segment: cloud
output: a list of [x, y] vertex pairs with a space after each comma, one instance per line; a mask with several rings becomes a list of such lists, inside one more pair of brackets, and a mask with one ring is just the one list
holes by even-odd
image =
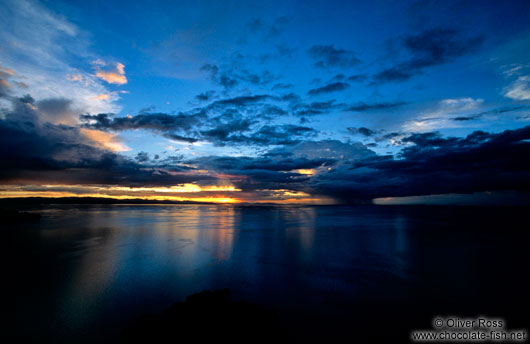
[[[530, 163], [524, 157], [530, 155], [530, 127], [496, 133], [477, 131], [463, 138], [445, 137], [435, 131], [407, 135], [398, 133], [388, 133], [404, 147], [397, 157], [377, 155], [364, 144], [356, 142], [346, 143], [335, 140], [310, 141], [317, 135], [315, 129], [290, 124], [274, 125], [258, 125], [247, 118], [247, 123], [236, 118], [230, 122], [220, 119], [201, 129], [205, 114], [143, 114], [120, 118], [107, 115], [84, 115], [89, 125], [85, 128], [42, 121], [44, 109], [69, 108], [68, 100], [60, 99], [40, 104], [27, 95], [21, 98], [12, 98], [12, 108], [3, 112], [0, 121], [0, 180], [5, 184], [52, 183], [88, 185], [163, 186], [202, 181], [225, 180], [241, 190], [259, 195], [266, 190], [279, 189], [311, 195], [337, 198], [345, 202], [365, 201], [374, 198], [450, 193], [465, 193], [489, 191], [505, 191], [530, 192]], [[255, 145], [260, 147], [278, 145], [258, 156], [250, 157], [218, 156], [184, 160], [182, 156], [174, 159], [156, 157], [146, 152], [138, 152], [134, 158], [127, 158], [115, 153], [127, 149], [110, 130], [126, 130], [136, 128], [150, 129], [166, 135], [198, 135], [194, 139], [208, 140], [214, 144]], [[353, 133], [373, 137], [376, 131], [364, 127], [348, 129]], [[231, 104], [247, 104], [248, 100], [227, 102]], [[459, 102], [445, 101], [448, 106]]]
[[400, 153], [400, 158], [396, 159], [391, 156], [375, 156], [355, 162], [347, 169], [339, 169], [335, 172], [320, 176], [319, 180], [312, 180], [316, 183], [314, 187], [329, 195], [345, 199], [387, 197], [455, 193], [464, 193], [511, 190], [526, 193], [530, 192], [530, 162], [520, 157], [530, 155], [530, 126], [514, 130], [508, 130], [495, 134], [477, 131], [463, 138], [450, 137], [446, 138], [435, 132], [415, 134], [404, 137], [402, 141], [410, 144]]
[[108, 83], [113, 84], [122, 85], [127, 83], [127, 78], [126, 78], [124, 69], [125, 67], [123, 64], [119, 62], [115, 64], [114, 68], [105, 70], [98, 69], [100, 68], [96, 66], [96, 77], [105, 81]]
[[43, 120], [48, 121], [52, 123], [56, 123], [71, 124], [73, 120], [77, 114], [77, 110], [72, 108], [72, 102], [70, 99], [62, 98], [48, 98], [36, 102], [35, 104], [39, 111]]
[[0, 77], [2, 78], [11, 77], [9, 76], [14, 76], [15, 74], [14, 70], [9, 68], [5, 68], [0, 66]]
[[125, 185], [129, 186], [140, 185], [173, 185], [214, 178], [201, 174], [184, 174], [186, 170], [176, 166], [162, 168], [158, 167], [145, 168], [132, 160], [115, 153], [127, 149], [114, 135], [96, 130], [89, 130], [72, 126], [41, 121], [43, 117], [31, 96], [21, 98], [13, 98], [11, 110], [3, 110], [0, 118], [0, 181], [4, 184], [21, 184], [36, 183], [41, 185], [49, 183], [78, 184]]
[[[250, 124], [247, 120], [247, 122], [238, 122], [227, 125], [221, 125], [211, 130], [202, 133], [203, 137], [200, 140], [208, 140], [216, 145], [223, 146], [228, 144], [266, 146], [273, 145], [290, 145], [298, 143], [303, 139], [316, 135], [317, 131], [312, 128], [288, 124], [284, 125], [265, 125], [256, 130], [250, 132]], [[248, 134], [243, 134], [243, 132], [249, 132]]]
[[109, 150], [115, 152], [121, 152], [130, 151], [131, 149], [123, 143], [121, 141], [117, 135], [99, 130], [80, 128], [79, 130], [81, 134], [91, 141], [97, 146], [103, 149]]
[[353, 82], [362, 82], [368, 79], [368, 74], [364, 74], [358, 74], [352, 75], [347, 78], [348, 81]]
[[204, 102], [212, 100], [215, 96], [216, 92], [212, 90], [210, 91], [204, 92], [199, 94], [195, 96], [195, 99], [201, 102]]
[[111, 97], [110, 96], [109, 94], [101, 93], [103, 94], [98, 94], [98, 95], [92, 98], [92, 100], [107, 100]]
[[422, 73], [426, 68], [447, 63], [458, 57], [465, 55], [474, 51], [480, 46], [484, 40], [483, 36], [478, 36], [467, 38], [462, 38], [460, 33], [454, 29], [442, 28], [435, 28], [427, 30], [415, 35], [409, 35], [399, 40], [400, 46], [409, 53], [409, 59], [399, 63], [376, 74], [372, 77], [375, 83], [380, 83], [396, 81], [404, 81], [409, 79], [418, 74]]
[[319, 115], [323, 114], [328, 113], [333, 110], [342, 108], [344, 104], [339, 104], [334, 100], [329, 100], [322, 102], [314, 102], [306, 104], [302, 103], [296, 104], [293, 107], [294, 113], [299, 116], [304, 116]]
[[17, 76], [15, 71], [12, 69], [3, 67], [0, 63], [0, 98], [6, 97], [15, 92], [17, 87], [19, 89], [25, 89], [29, 86], [24, 82], [14, 80]]
[[214, 170], [224, 175], [230, 175], [232, 181], [237, 188], [258, 193], [260, 197], [264, 197], [260, 190], [284, 189], [318, 195], [318, 190], [313, 189], [311, 181], [322, 173], [326, 173], [331, 169], [341, 165], [348, 161], [354, 161], [376, 155], [360, 143], [347, 144], [336, 140], [325, 140], [323, 141], [304, 141], [291, 145], [279, 147], [270, 150], [262, 156], [254, 157], [235, 157], [219, 156], [203, 157], [185, 162], [195, 166], [199, 169]]
[[[239, 141], [241, 137], [240, 133], [244, 132], [249, 131], [251, 126], [253, 122], [249, 120], [235, 120], [228, 123], [221, 123], [216, 127], [212, 129], [201, 131], [202, 137], [214, 142], [223, 143], [229, 141]], [[238, 136], [234, 136], [233, 134], [239, 134]]]
[[526, 75], [524, 76], [520, 76], [507, 87], [505, 88], [504, 92], [504, 96], [511, 99], [524, 101], [525, 100], [530, 100], [530, 75]]
[[308, 50], [308, 54], [315, 60], [315, 67], [325, 68], [340, 67], [344, 68], [353, 66], [359, 64], [360, 60], [357, 58], [353, 52], [340, 48], [336, 48], [332, 45], [314, 45]]
[[[111, 114], [81, 115], [80, 118], [85, 128], [107, 131], [118, 131], [142, 129], [151, 130], [173, 140], [188, 142], [207, 141], [219, 146], [228, 145], [273, 145], [292, 144], [298, 142], [301, 138], [316, 135], [316, 129], [288, 124], [280, 125], [261, 125], [255, 120], [246, 119], [237, 114], [223, 112], [230, 107], [238, 108], [253, 105], [271, 97], [267, 95], [257, 95], [255, 96], [241, 96], [217, 101], [191, 114], [181, 113], [174, 115], [162, 113], [144, 113], [133, 116], [117, 117]], [[262, 107], [264, 116], [275, 116], [287, 114], [280, 108], [267, 104]], [[208, 117], [208, 113], [215, 110], [222, 113], [216, 117]]]
[[406, 104], [405, 102], [401, 102], [397, 101], [399, 102], [391, 102], [369, 103], [360, 103], [353, 105], [350, 106], [345, 109], [347, 111], [359, 112], [363, 112], [375, 110], [383, 110], [390, 109], [398, 107], [400, 107]]
[[374, 135], [375, 133], [376, 135], [376, 131], [370, 129], [365, 127], [361, 127], [357, 128], [353, 127], [349, 127], [348, 129], [347, 127], [348, 132], [353, 135], [361, 135], [369, 137]]
[[345, 162], [350, 161], [355, 161], [361, 159], [375, 156], [375, 153], [367, 148], [361, 143], [357, 142], [349, 143], [345, 143], [338, 140], [323, 140], [319, 141], [304, 141], [292, 146], [276, 148], [269, 151], [269, 156], [289, 156], [297, 158], [318, 159], [327, 159]]
[[[17, 0], [7, 0], [0, 2], [0, 20], [3, 24], [0, 34], [0, 44], [2, 48], [2, 69], [9, 70], [15, 74], [11, 76], [9, 94], [14, 97], [21, 97], [29, 91], [35, 100], [67, 98], [72, 101], [71, 108], [80, 111], [73, 115], [69, 122], [75, 121], [79, 113], [117, 112], [122, 108], [114, 102], [119, 98], [114, 96], [109, 99], [91, 100], [98, 95], [109, 93], [102, 81], [92, 74], [92, 70], [83, 71], [73, 66], [87, 65], [96, 57], [91, 48], [92, 42], [88, 33], [82, 30], [62, 16], [55, 13], [37, 1]], [[0, 85], [0, 92], [5, 91]]]
[[446, 128], [458, 127], [462, 121], [454, 120], [454, 115], [458, 115], [457, 118], [463, 118], [472, 111], [475, 112], [481, 107], [484, 101], [479, 98], [461, 97], [463, 98], [454, 98], [444, 99], [438, 102], [434, 106], [429, 108], [418, 115], [414, 118], [405, 122], [402, 126], [405, 131], [410, 132], [424, 132]]
[[223, 108], [229, 106], [241, 107], [262, 102], [268, 100], [274, 100], [278, 98], [270, 95], [262, 94], [264, 95], [240, 96], [231, 98], [227, 98], [220, 100], [214, 102], [207, 107], [210, 109]]
[[140, 163], [148, 162], [150, 160], [149, 155], [147, 152], [142, 152], [144, 151], [137, 153], [136, 157], [135, 155], [135, 160], [139, 162]]
[[192, 136], [197, 134], [193, 130], [200, 121], [207, 119], [206, 115], [201, 113], [188, 115], [184, 114], [171, 115], [162, 113], [143, 113], [135, 116], [121, 117], [115, 117], [111, 114], [85, 115], [81, 115], [80, 119], [85, 123], [83, 127], [91, 129], [119, 131], [141, 129], [148, 129], [160, 133], [169, 138], [181, 141], [190, 142], [196, 142], [198, 139]]
[[451, 118], [451, 120], [459, 122], [466, 121], [477, 120], [486, 116], [490, 115], [494, 115], [523, 110], [529, 109], [530, 107], [530, 106], [513, 106], [511, 107], [503, 107], [482, 112], [463, 116], [459, 116]]
[[334, 82], [318, 88], [312, 89], [308, 91], [308, 94], [313, 96], [317, 95], [330, 93], [342, 91], [347, 89], [350, 85], [346, 83], [342, 82]]
[[208, 74], [210, 79], [217, 84], [228, 90], [234, 88], [242, 83], [254, 85], [263, 85], [268, 84], [276, 79], [277, 77], [267, 70], [260, 72], [253, 72], [241, 67], [239, 62], [235, 61], [232, 65], [224, 66], [220, 66], [208, 63], [201, 66], [200, 70]]

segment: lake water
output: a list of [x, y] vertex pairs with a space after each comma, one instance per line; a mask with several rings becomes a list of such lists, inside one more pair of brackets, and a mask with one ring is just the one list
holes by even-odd
[[294, 338], [365, 338], [375, 331], [402, 338], [411, 330], [419, 327], [428, 328], [434, 315], [486, 316], [506, 318], [508, 328], [529, 327], [529, 244], [528, 208], [385, 206], [297, 206], [255, 207], [231, 205], [47, 205], [30, 208], [43, 216], [37, 223], [7, 224], [2, 242], [3, 282], [8, 325], [3, 335], [36, 338], [40, 341], [89, 341], [116, 337], [125, 326], [144, 312], [160, 312], [174, 302], [201, 291], [230, 288], [232, 299], [256, 303], [275, 310], [283, 323], [287, 324]]

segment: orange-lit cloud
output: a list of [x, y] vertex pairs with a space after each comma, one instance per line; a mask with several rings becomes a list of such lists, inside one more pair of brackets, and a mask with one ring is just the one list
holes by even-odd
[[0, 77], [2, 74], [5, 75], [13, 76], [15, 75], [15, 71], [13, 69], [0, 67]]
[[7, 87], [5, 88], [9, 88], [11, 87], [10, 83], [6, 80], [4, 79], [0, 79], [0, 86]]
[[81, 128], [80, 130], [83, 135], [90, 140], [95, 144], [95, 146], [101, 147], [115, 152], [120, 152], [132, 150], [129, 147], [122, 143], [116, 134], [109, 133], [98, 130]]
[[109, 189], [111, 190], [127, 192], [145, 192], [168, 193], [182, 193], [205, 192], [219, 191], [228, 192], [237, 192], [242, 191], [230, 185], [226, 186], [219, 186], [215, 185], [207, 186], [202, 186], [195, 184], [190, 183], [186, 183], [181, 185], [166, 187], [156, 187], [152, 188], [148, 187], [138, 187], [134, 188], [124, 187], [110, 187]]
[[127, 83], [127, 77], [126, 79], [124, 68], [125, 68], [124, 64], [117, 62], [114, 69], [109, 70], [105, 70], [97, 69], [96, 73], [95, 75], [99, 78], [107, 82], [108, 83], [121, 85]]
[[84, 78], [83, 75], [79, 74], [68, 74], [66, 78], [71, 81], [83, 82]]
[[305, 175], [311, 175], [315, 174], [315, 170], [313, 169], [297, 169], [292, 172], [294, 172]]
[[103, 93], [101, 94], [100, 94], [90, 99], [95, 100], [107, 100], [111, 97], [109, 96], [111, 95]]

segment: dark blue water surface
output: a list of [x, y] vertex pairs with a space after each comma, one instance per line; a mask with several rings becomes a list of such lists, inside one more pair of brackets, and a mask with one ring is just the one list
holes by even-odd
[[429, 327], [434, 315], [483, 315], [505, 318], [510, 329], [528, 325], [529, 304], [529, 208], [518, 208], [387, 206], [295, 206], [259, 207], [223, 205], [48, 205], [31, 208], [43, 215], [37, 223], [9, 224], [5, 226], [2, 253], [8, 327], [4, 334], [50, 341], [89, 341], [117, 336], [124, 327], [144, 312], [160, 312], [171, 304], [199, 291], [230, 288], [232, 299], [258, 303], [276, 311], [295, 338], [344, 337], [371, 337], [359, 331], [378, 331], [401, 336], [418, 327]]

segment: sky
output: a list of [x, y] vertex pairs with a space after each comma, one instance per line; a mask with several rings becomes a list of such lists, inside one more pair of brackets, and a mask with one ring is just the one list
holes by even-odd
[[484, 204], [529, 203], [530, 169], [530, 2], [526, 1], [57, 1], [0, 0], [0, 197], [48, 197], [83, 196], [193, 201], [330, 204], [374, 202], [378, 204], [421, 203], [452, 204]]

